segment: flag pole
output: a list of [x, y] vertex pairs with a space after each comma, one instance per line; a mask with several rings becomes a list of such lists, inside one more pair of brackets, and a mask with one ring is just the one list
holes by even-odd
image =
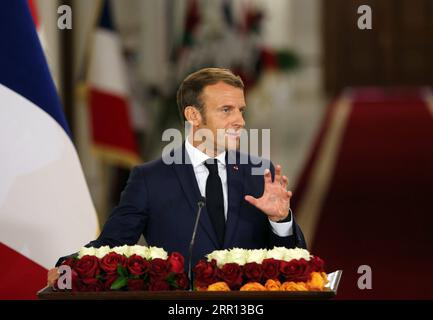
[[[74, 107], [74, 71], [74, 55], [73, 36], [74, 16], [72, 13], [72, 29], [66, 29], [60, 30], [60, 55], [61, 75], [60, 79], [61, 85], [61, 96], [66, 118], [70, 128], [72, 141], [75, 141], [76, 133]], [[62, 0], [61, 3], [69, 6], [74, 13], [72, 0]]]

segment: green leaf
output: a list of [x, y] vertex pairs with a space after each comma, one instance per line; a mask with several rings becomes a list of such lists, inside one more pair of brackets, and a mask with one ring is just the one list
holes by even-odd
[[173, 281], [174, 281], [175, 277], [175, 274], [174, 273], [170, 273], [167, 277], [166, 279], [168, 282]]
[[111, 286], [110, 289], [115, 290], [121, 289], [122, 288], [127, 285], [127, 278], [125, 277], [120, 277], [116, 279]]
[[175, 274], [173, 273], [171, 273], [166, 279], [168, 283], [171, 287], [178, 288], [178, 286], [175, 278]]
[[178, 288], [178, 286], [175, 280], [170, 280], [172, 279], [168, 280], [168, 283], [171, 287]]
[[123, 267], [119, 264], [117, 268], [117, 270], [118, 274], [122, 277], [128, 277], [128, 273], [126, 268]]

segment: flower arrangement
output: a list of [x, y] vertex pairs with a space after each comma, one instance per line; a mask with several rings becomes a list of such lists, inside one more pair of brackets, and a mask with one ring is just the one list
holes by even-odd
[[[145, 290], [153, 291], [170, 290], [184, 290], [188, 288], [189, 284], [188, 278], [184, 270], [184, 257], [178, 253], [175, 252], [169, 255], [163, 249], [156, 247], [148, 247], [136, 245], [130, 246], [124, 246], [111, 248], [107, 246], [97, 248], [82, 248], [79, 252], [77, 257], [65, 259], [62, 264], [71, 267], [71, 277], [72, 291], [91, 291], [124, 290], [132, 291]], [[55, 288], [59, 289], [57, 283]]]
[[201, 259], [194, 268], [194, 289], [202, 291], [228, 291], [232, 290], [249, 291], [323, 291], [328, 280], [324, 268], [324, 261], [318, 257], [310, 254], [307, 250], [298, 248], [292, 249], [281, 247], [275, 247], [271, 250], [248, 250], [236, 248], [229, 250], [219, 250], [207, 255], [207, 260]]

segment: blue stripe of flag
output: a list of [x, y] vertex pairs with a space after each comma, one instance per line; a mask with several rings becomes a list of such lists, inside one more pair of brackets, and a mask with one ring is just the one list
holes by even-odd
[[7, 0], [1, 2], [0, 7], [0, 83], [31, 101], [52, 116], [63, 128], [71, 138], [70, 131], [66, 121], [64, 113], [41, 46], [37, 34], [26, 0]]
[[102, 28], [113, 31], [114, 29], [112, 17], [111, 13], [111, 9], [110, 5], [108, 1], [103, 1], [103, 6], [100, 21], [99, 26]]

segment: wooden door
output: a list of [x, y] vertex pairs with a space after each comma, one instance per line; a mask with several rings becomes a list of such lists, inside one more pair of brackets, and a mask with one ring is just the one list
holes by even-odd
[[[377, 86], [404, 86], [433, 85], [433, 1], [429, 0], [322, 0], [323, 15], [324, 77], [325, 91], [334, 95], [346, 86], [368, 85]], [[357, 12], [358, 7], [365, 4], [372, 8], [372, 30], [359, 30], [357, 22], [360, 16]]]

